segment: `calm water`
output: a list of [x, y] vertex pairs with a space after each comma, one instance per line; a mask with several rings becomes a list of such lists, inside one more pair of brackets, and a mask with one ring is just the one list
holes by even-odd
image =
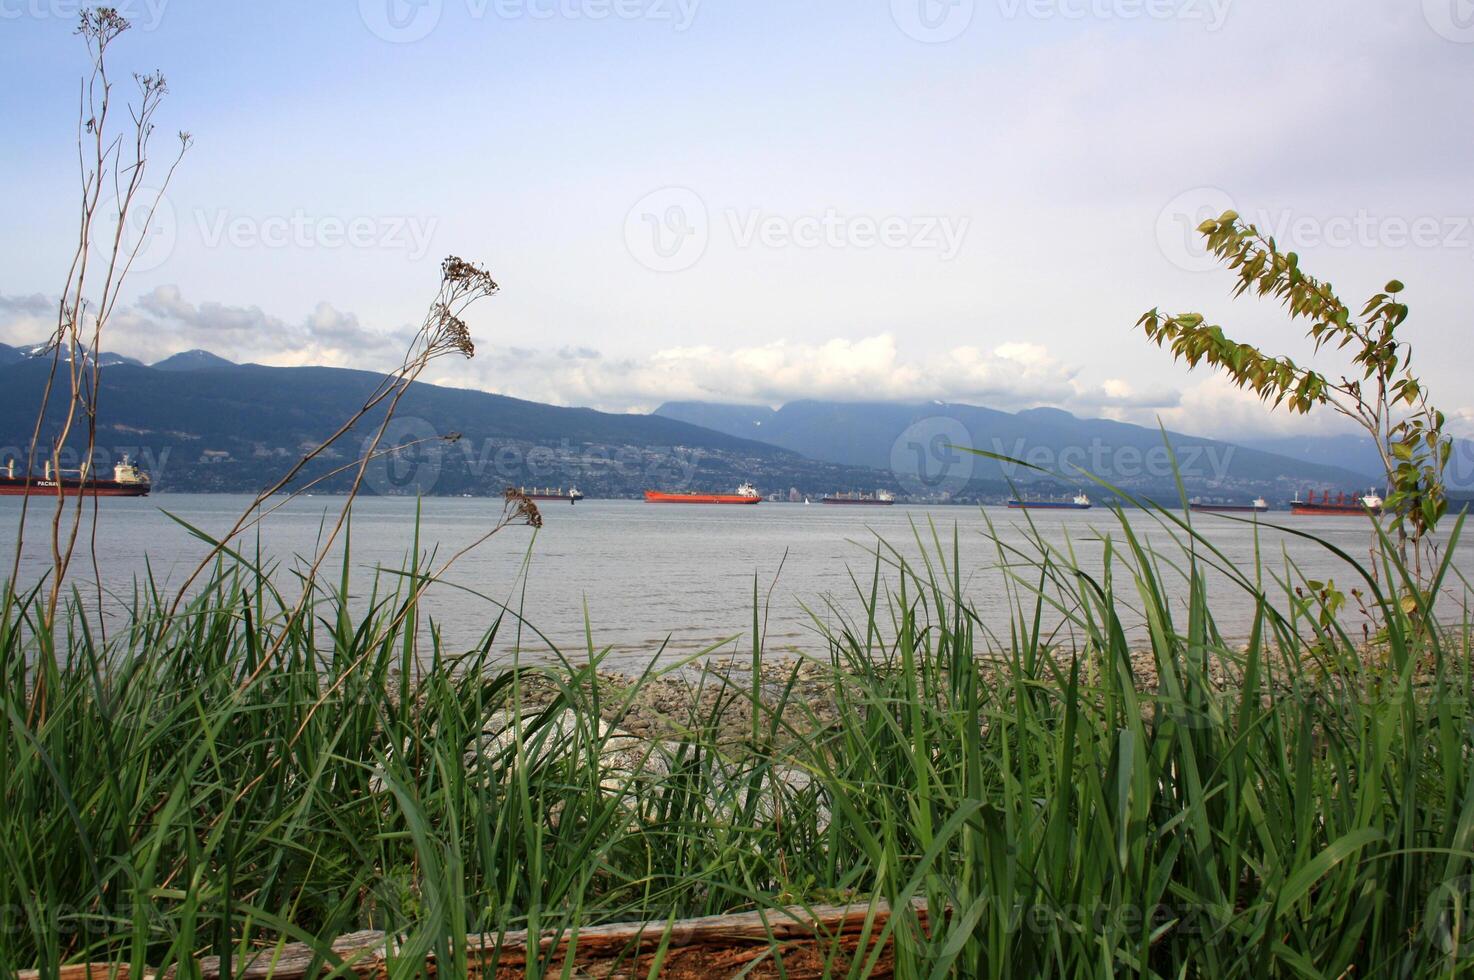
[[[668, 637], [670, 650], [687, 653], [736, 636], [722, 651], [742, 653], [751, 641], [754, 581], [763, 597], [773, 590], [767, 622], [768, 648], [823, 651], [804, 605], [830, 623], [836, 618], [829, 604], [852, 616], [860, 609], [850, 574], [869, 586], [878, 537], [914, 561], [921, 552], [912, 531], [933, 522], [946, 540], [958, 529], [965, 589], [987, 624], [1006, 633], [1009, 614], [995, 547], [983, 537], [986, 513], [1008, 542], [1025, 547], [1023, 514], [1001, 508], [845, 507], [764, 503], [753, 507], [653, 505], [632, 501], [586, 501], [576, 505], [546, 503], [544, 529], [508, 528], [459, 563], [447, 578], [489, 599], [450, 587], [433, 588], [427, 604], [450, 647], [461, 650], [474, 644], [498, 612], [492, 598], [516, 608], [566, 652], [582, 652], [585, 605], [598, 647], [613, 647], [612, 661], [626, 667], [645, 663]], [[127, 593], [149, 557], [156, 579], [178, 586], [205, 549], [165, 512], [210, 532], [222, 533], [250, 500], [232, 495], [160, 495], [147, 500], [102, 500], [98, 550], [104, 589]], [[352, 540], [353, 593], [367, 595], [378, 566], [399, 569], [413, 550], [415, 501], [367, 496], [356, 503]], [[425, 499], [419, 545], [445, 557], [488, 529], [500, 514], [500, 500]], [[295, 501], [267, 519], [261, 549], [284, 564], [314, 551], [325, 516], [336, 514], [341, 498], [320, 497]], [[1121, 541], [1121, 530], [1110, 511], [1032, 513], [1036, 523], [1056, 546], [1071, 544], [1086, 567], [1099, 568], [1103, 533]], [[1307, 576], [1353, 585], [1350, 571], [1321, 548], [1282, 532], [1263, 528], [1257, 546], [1282, 569], [1286, 553]], [[1344, 518], [1296, 518], [1280, 512], [1273, 521], [1321, 536], [1356, 556], [1366, 553], [1369, 536], [1364, 520]], [[1253, 527], [1207, 514], [1194, 520], [1233, 561], [1251, 567], [1256, 543]], [[32, 580], [45, 569], [47, 502], [32, 501], [24, 579]], [[1215, 611], [1229, 633], [1247, 629], [1250, 605], [1235, 588], [1214, 588]], [[7, 571], [20, 501], [0, 498]], [[1171, 543], [1166, 533], [1145, 514], [1134, 514], [1132, 523], [1164, 553]], [[1474, 548], [1461, 546], [1455, 563], [1467, 573], [1474, 571]], [[83, 586], [91, 568], [84, 561], [75, 580]], [[338, 563], [330, 558], [327, 577], [336, 580]]]

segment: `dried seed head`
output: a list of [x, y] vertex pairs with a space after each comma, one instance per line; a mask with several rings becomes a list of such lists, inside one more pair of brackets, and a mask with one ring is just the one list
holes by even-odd
[[449, 256], [442, 262], [442, 278], [447, 283], [456, 283], [459, 288], [475, 293], [488, 296], [498, 291], [499, 287], [488, 272], [475, 264], [454, 256]]
[[79, 22], [76, 32], [91, 41], [97, 41], [104, 45], [130, 27], [130, 23], [113, 7], [98, 7], [80, 10]]
[[509, 515], [509, 522], [519, 522], [535, 528], [541, 528], [543, 524], [541, 515], [535, 503], [521, 491], [515, 488], [509, 487], [503, 493]]
[[468, 328], [464, 321], [457, 317], [445, 303], [437, 302], [432, 308], [426, 339], [427, 356], [432, 358], [448, 352], [458, 352], [469, 358], [474, 356], [474, 345]]
[[161, 96], [167, 94], [168, 90], [167, 81], [160, 71], [156, 71], [148, 74], [134, 73], [134, 78], [144, 96]]

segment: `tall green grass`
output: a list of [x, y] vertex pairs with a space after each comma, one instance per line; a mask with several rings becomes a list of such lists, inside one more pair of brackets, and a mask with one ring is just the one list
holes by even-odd
[[[78, 598], [55, 637], [37, 634], [35, 597], [12, 593], [0, 623], [0, 967], [10, 970], [86, 960], [191, 969], [192, 956], [219, 955], [236, 969], [246, 954], [278, 942], [328, 944], [336, 935], [371, 927], [402, 935], [393, 975], [414, 976], [432, 951], [448, 976], [465, 972], [467, 935], [525, 928], [566, 932], [604, 921], [682, 917], [844, 898], [930, 903], [930, 927], [903, 913], [890, 921], [901, 976], [1440, 977], [1474, 973], [1474, 747], [1467, 586], [1449, 567], [1431, 597], [1404, 602], [1408, 576], [1385, 541], [1371, 566], [1340, 556], [1384, 629], [1370, 648], [1286, 562], [1234, 570], [1189, 523], [1156, 511], [1168, 549], [1147, 546], [1140, 515], [1115, 518], [1100, 562], [1082, 562], [1036, 533], [1022, 550], [992, 535], [1013, 618], [1007, 633], [991, 632], [968, 605], [956, 534], [920, 527], [913, 547], [878, 546], [872, 571], [855, 575], [856, 602], [816, 618], [816, 648], [838, 710], [821, 712], [787, 683], [760, 685], [760, 621], [754, 608], [753, 682], [727, 685], [722, 701], [757, 705], [742, 739], [723, 736], [716, 708], [694, 713], [681, 737], [635, 746], [608, 724], [660, 671], [615, 688], [600, 679], [601, 650], [567, 651], [549, 667], [496, 667], [517, 617], [499, 614], [475, 651], [447, 652], [413, 600], [425, 573], [417, 562], [350, 601], [349, 560], [338, 582], [309, 582], [312, 616], [291, 617], [298, 596], [239, 555], [223, 561], [177, 617], [166, 620], [167, 598], [142, 583], [125, 626], [103, 639]], [[1251, 598], [1250, 621], [1218, 622], [1208, 572]], [[533, 683], [553, 695], [546, 707], [520, 710]]]

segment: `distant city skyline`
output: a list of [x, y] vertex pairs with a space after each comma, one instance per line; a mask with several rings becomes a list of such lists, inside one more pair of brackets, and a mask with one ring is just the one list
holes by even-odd
[[[432, 295], [441, 258], [453, 253], [488, 265], [504, 292], [474, 311], [475, 361], [438, 361], [429, 381], [566, 405], [641, 412], [673, 398], [777, 405], [795, 399], [955, 401], [1013, 410], [1042, 405], [1212, 435], [1336, 428], [1329, 415], [1292, 421], [1149, 345], [1132, 324], [1149, 307], [1202, 311], [1237, 338], [1305, 359], [1304, 331], [1269, 301], [1229, 298], [1234, 277], [1205, 259], [1190, 230], [1202, 217], [1233, 207], [1262, 226], [1356, 307], [1393, 276], [1406, 282], [1419, 369], [1462, 435], [1474, 434], [1468, 313], [1474, 294], [1474, 137], [1467, 126], [1474, 25], [1460, 1], [1281, 4], [1258, 0], [891, 0], [864, 5], [701, 0], [374, 0], [242, 7], [134, 0], [117, 5], [136, 25], [112, 51], [119, 98], [131, 94], [129, 71], [163, 70], [172, 90], [159, 116], [161, 152], [179, 128], [196, 139], [160, 209], [104, 348], [151, 361], [197, 346], [239, 361], [388, 368]], [[33, 344], [47, 334], [75, 235], [77, 82], [86, 64], [69, 0], [0, 0], [0, 111], [12, 135], [2, 167], [9, 232], [0, 243], [0, 343]]]

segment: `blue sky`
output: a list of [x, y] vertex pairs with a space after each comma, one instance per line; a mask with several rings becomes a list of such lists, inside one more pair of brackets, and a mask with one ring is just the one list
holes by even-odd
[[[793, 398], [945, 398], [1012, 408], [1042, 404], [1219, 434], [1282, 424], [1259, 407], [1146, 346], [1131, 324], [1153, 305], [1203, 310], [1247, 340], [1303, 356], [1301, 333], [1264, 303], [1229, 300], [1230, 277], [1204, 268], [1183, 229], [1227, 202], [1268, 225], [1355, 302], [1393, 276], [1406, 280], [1425, 372], [1444, 403], [1470, 420], [1468, 322], [1474, 290], [1474, 189], [1469, 94], [1474, 84], [1474, 14], [1463, 0], [1286, 3], [1269, 0], [811, 0], [323, 0], [237, 4], [136, 0], [123, 8], [136, 25], [114, 48], [115, 72], [162, 68], [172, 87], [159, 127], [195, 135], [108, 346], [149, 358], [200, 345], [241, 360], [388, 367], [400, 332], [421, 315], [445, 253], [485, 261], [505, 288], [471, 318], [480, 353], [470, 364], [441, 363], [436, 380], [555, 402], [639, 411], [670, 397], [777, 403]], [[55, 295], [68, 261], [75, 191], [75, 107], [84, 58], [68, 0], [0, 0], [0, 115], [9, 138], [0, 164], [7, 234], [0, 237], [0, 341], [23, 342], [47, 331], [35, 297]]]

